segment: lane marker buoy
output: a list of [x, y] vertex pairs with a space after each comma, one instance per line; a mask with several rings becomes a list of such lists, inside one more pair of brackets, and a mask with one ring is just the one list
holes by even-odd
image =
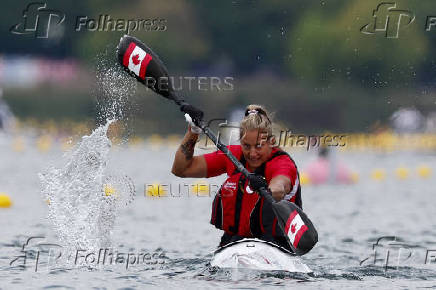
[[311, 183], [309, 176], [304, 172], [301, 172], [300, 176], [299, 174], [300, 184], [302, 185], [306, 185]]
[[417, 169], [418, 176], [420, 176], [422, 178], [428, 178], [430, 177], [432, 173], [432, 169], [429, 167], [425, 165], [420, 165]]
[[13, 139], [12, 147], [13, 151], [18, 152], [23, 152], [25, 149], [24, 139], [21, 137], [17, 137]]
[[37, 139], [36, 144], [37, 148], [40, 152], [45, 153], [49, 151], [51, 149], [52, 145], [52, 138], [48, 135], [43, 135]]
[[403, 167], [400, 167], [395, 170], [396, 177], [401, 180], [404, 180], [408, 178], [409, 174], [409, 170], [407, 168]]
[[378, 169], [374, 169], [371, 173], [371, 177], [373, 180], [380, 181], [385, 179], [386, 175], [385, 171], [384, 169], [376, 168]]
[[105, 184], [104, 186], [104, 190], [105, 196], [112, 196], [112, 195], [116, 196], [117, 193], [116, 192], [115, 188], [113, 187], [109, 184]]
[[10, 197], [4, 193], [0, 193], [0, 208], [7, 208], [11, 207], [12, 203]]
[[351, 179], [352, 183], [357, 183], [359, 180], [359, 174], [356, 172], [352, 172], [351, 175]]

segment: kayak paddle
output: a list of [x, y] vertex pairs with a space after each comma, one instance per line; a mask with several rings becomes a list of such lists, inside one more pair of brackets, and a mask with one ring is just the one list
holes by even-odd
[[[183, 109], [190, 105], [177, 95], [173, 88], [166, 68], [157, 55], [148, 47], [135, 37], [126, 35], [121, 38], [117, 49], [118, 61], [126, 71], [140, 82], [160, 95], [175, 102], [180, 107], [183, 112], [188, 113]], [[316, 230], [312, 223], [305, 213], [295, 204], [286, 200], [275, 201], [267, 188], [261, 188], [258, 193], [264, 197], [267, 202], [271, 203], [278, 224], [283, 233], [284, 233], [289, 245], [296, 255], [303, 255], [312, 249], [318, 240], [318, 235]], [[250, 173], [229, 150], [225, 145], [220, 142], [202, 119], [197, 125], [212, 141], [231, 161], [236, 166], [237, 170], [247, 177]]]

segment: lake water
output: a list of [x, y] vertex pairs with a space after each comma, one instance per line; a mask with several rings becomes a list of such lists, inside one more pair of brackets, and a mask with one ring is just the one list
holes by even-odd
[[[103, 215], [90, 205], [87, 217], [80, 222], [99, 223], [107, 219], [105, 242], [94, 242], [99, 246], [105, 244], [113, 252], [136, 259], [134, 264], [127, 264], [120, 259], [117, 263], [96, 263], [92, 258], [98, 256], [98, 247], [83, 249], [79, 252], [68, 250], [48, 216], [49, 207], [41, 192], [41, 183], [37, 173], [45, 172], [50, 165], [60, 168], [67, 162], [58, 146], [43, 154], [29, 145], [21, 153], [11, 149], [12, 140], [2, 136], [0, 144], [0, 191], [8, 194], [13, 202], [12, 208], [0, 208], [0, 289], [39, 289], [76, 288], [112, 289], [173, 288], [193, 289], [242, 288], [247, 289], [287, 287], [308, 288], [432, 288], [436, 288], [436, 182], [434, 176], [424, 180], [416, 174], [416, 167], [423, 163], [431, 167], [436, 163], [436, 154], [403, 152], [387, 153], [352, 152], [338, 153], [338, 157], [360, 174], [359, 183], [352, 185], [302, 186], [304, 209], [319, 231], [319, 241], [315, 248], [301, 259], [315, 272], [309, 275], [213, 269], [207, 265], [222, 233], [209, 224], [212, 197], [188, 195], [184, 185], [192, 183], [195, 179], [180, 179], [171, 175], [170, 170], [175, 147], [153, 147], [145, 144], [132, 147], [114, 146], [108, 151], [106, 170], [129, 178], [136, 188], [136, 198], [126, 206], [117, 208], [113, 215]], [[151, 198], [144, 195], [145, 185], [154, 183], [172, 185], [166, 197]], [[302, 169], [314, 156], [313, 152], [297, 151], [292, 157]], [[86, 213], [87, 208], [79, 198], [82, 194], [81, 190], [69, 195], [69, 201]], [[368, 177], [374, 168], [384, 168], [388, 176], [382, 182]], [[394, 178], [394, 169], [404, 166], [411, 170], [409, 178], [402, 180]], [[224, 176], [209, 180], [212, 192], [223, 180]], [[68, 239], [77, 238], [81, 233], [72, 221], [69, 230], [76, 233]], [[27, 258], [24, 264], [22, 247], [27, 240]], [[85, 231], [83, 235], [90, 236], [99, 234]], [[63, 193], [70, 191], [66, 186]]]

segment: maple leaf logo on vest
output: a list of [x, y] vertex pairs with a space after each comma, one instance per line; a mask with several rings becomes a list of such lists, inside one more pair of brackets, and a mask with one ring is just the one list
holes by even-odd
[[308, 229], [308, 228], [305, 224], [296, 210], [294, 210], [289, 217], [286, 223], [285, 232], [287, 236], [288, 236], [290, 241], [294, 246], [296, 249], [302, 236]]
[[128, 47], [124, 55], [123, 60], [123, 65], [127, 67], [139, 77], [144, 80], [146, 75], [146, 70], [148, 65], [152, 59], [152, 56], [144, 51], [141, 47], [137, 46], [134, 42], [131, 42]]
[[248, 194], [252, 194], [253, 192], [253, 191], [249, 185], [246, 186], [246, 191]]

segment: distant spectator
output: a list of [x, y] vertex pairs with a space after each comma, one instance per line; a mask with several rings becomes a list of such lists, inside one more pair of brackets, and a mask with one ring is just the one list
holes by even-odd
[[393, 129], [398, 133], [412, 133], [421, 131], [423, 127], [424, 119], [423, 115], [416, 109], [412, 107], [408, 108], [401, 108], [394, 113], [390, 118]]
[[426, 119], [426, 132], [431, 133], [436, 133], [436, 112], [432, 112], [430, 113], [429, 113]]
[[330, 149], [326, 146], [320, 146], [318, 153], [318, 158], [314, 160], [308, 164], [304, 171], [307, 175], [311, 183], [315, 185], [326, 184], [351, 184], [355, 182], [352, 176], [352, 172], [347, 165], [338, 159], [334, 150]]

